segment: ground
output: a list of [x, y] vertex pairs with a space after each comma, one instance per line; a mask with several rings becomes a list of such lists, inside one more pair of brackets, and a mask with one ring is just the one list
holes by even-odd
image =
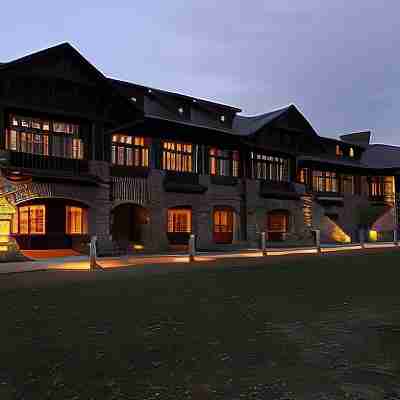
[[230, 260], [214, 264], [149, 267], [93, 272], [46, 271], [2, 276], [0, 280], [0, 399], [42, 400], [47, 399], [190, 399], [194, 385], [205, 384], [211, 399], [400, 399], [400, 298], [398, 289], [400, 272], [400, 251], [396, 249], [376, 252], [294, 257], [278, 257], [274, 259]]

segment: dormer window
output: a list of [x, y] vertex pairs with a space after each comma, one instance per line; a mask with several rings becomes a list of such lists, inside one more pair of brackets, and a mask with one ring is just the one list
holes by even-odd
[[350, 157], [354, 157], [354, 151], [353, 147], [350, 147], [349, 151], [349, 155]]
[[225, 115], [221, 115], [220, 117], [220, 121], [223, 122], [225, 122]]
[[183, 114], [184, 110], [181, 106], [178, 110], [179, 113], [182, 114]]
[[336, 156], [343, 156], [343, 152], [340, 146], [341, 145], [336, 145]]

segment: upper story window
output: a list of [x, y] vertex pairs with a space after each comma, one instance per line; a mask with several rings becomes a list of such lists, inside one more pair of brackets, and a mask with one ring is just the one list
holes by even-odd
[[344, 194], [349, 194], [354, 195], [355, 193], [354, 176], [345, 174], [347, 175], [341, 175], [342, 186], [342, 190]]
[[341, 145], [336, 145], [336, 156], [343, 156], [343, 152], [341, 147], [339, 146]]
[[209, 151], [210, 173], [211, 175], [226, 176], [239, 177], [239, 152], [235, 150], [221, 150], [217, 148], [211, 148]]
[[310, 172], [308, 168], [300, 168], [298, 171], [298, 182], [303, 184], [308, 185], [309, 183], [309, 174]]
[[377, 197], [389, 195], [393, 195], [394, 193], [394, 181], [393, 177], [376, 176], [370, 178], [369, 189], [370, 196], [377, 196]]
[[313, 190], [319, 192], [338, 192], [338, 181], [336, 172], [317, 171], [313, 171]]
[[353, 158], [355, 156], [354, 149], [353, 147], [350, 147], [349, 152], [349, 156]]
[[289, 159], [251, 152], [251, 157], [253, 169], [253, 176], [257, 179], [263, 179], [265, 180], [286, 182], [289, 181]]
[[70, 123], [60, 122], [52, 120], [11, 115], [9, 125], [6, 131], [6, 149], [21, 152], [42, 155], [78, 159], [83, 159], [83, 144], [82, 140], [79, 136], [80, 126], [76, 124]]
[[193, 144], [171, 141], [163, 141], [162, 158], [162, 169], [167, 170], [181, 172], [196, 172], [194, 167], [193, 160]]
[[116, 134], [112, 136], [112, 150], [111, 159], [113, 164], [124, 166], [147, 167], [149, 166], [149, 141], [147, 138], [136, 136], [131, 136], [120, 134]]

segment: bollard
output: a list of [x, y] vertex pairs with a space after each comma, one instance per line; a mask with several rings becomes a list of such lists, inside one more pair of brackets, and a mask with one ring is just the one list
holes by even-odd
[[317, 253], [320, 254], [321, 252], [320, 234], [320, 230], [319, 229], [315, 229], [315, 240], [317, 249]]
[[97, 238], [96, 236], [92, 236], [90, 243], [90, 257], [89, 255], [90, 261], [90, 270], [93, 270], [97, 268], [98, 267], [97, 262], [97, 253], [96, 244]]
[[361, 248], [365, 248], [365, 244], [364, 229], [360, 228], [359, 231], [360, 244]]
[[261, 248], [263, 256], [266, 256], [267, 255], [266, 248], [266, 236], [265, 232], [261, 232]]
[[189, 238], [189, 261], [192, 262], [194, 261], [195, 255], [195, 235], [193, 234], [191, 234]]

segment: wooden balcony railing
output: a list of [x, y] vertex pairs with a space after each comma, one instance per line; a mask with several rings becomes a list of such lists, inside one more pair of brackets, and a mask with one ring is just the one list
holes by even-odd
[[8, 166], [12, 167], [28, 169], [34, 169], [51, 170], [59, 174], [63, 172], [71, 173], [77, 175], [88, 172], [88, 161], [86, 160], [71, 159], [58, 157], [40, 155], [13, 151], [9, 151], [8, 157]]

